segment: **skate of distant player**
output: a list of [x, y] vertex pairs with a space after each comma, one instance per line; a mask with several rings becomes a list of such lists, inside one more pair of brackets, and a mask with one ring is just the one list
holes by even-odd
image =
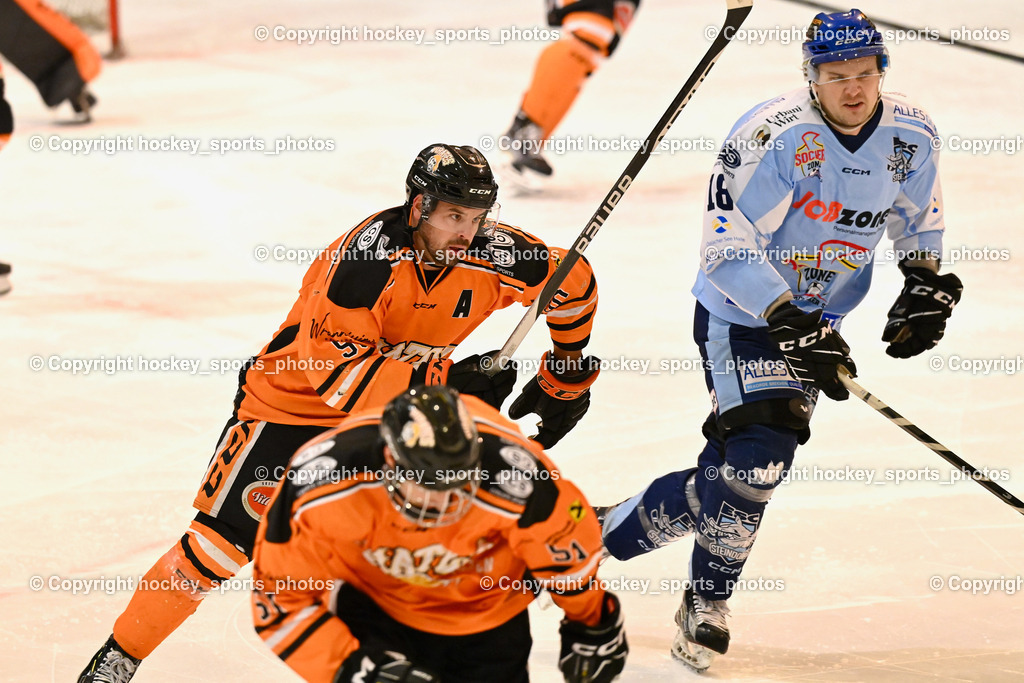
[[502, 149], [507, 148], [500, 163], [500, 178], [520, 190], [529, 192], [541, 189], [554, 172], [543, 152], [544, 141], [549, 140], [581, 91], [584, 83], [615, 50], [631, 23], [641, 0], [547, 0], [549, 26], [560, 27], [561, 37], [543, 49], [536, 63], [531, 81], [522, 99], [520, 108], [504, 137]]

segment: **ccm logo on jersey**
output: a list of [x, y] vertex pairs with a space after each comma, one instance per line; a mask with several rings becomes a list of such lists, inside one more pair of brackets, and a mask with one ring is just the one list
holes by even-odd
[[889, 213], [889, 209], [874, 213], [870, 211], [860, 211], [845, 208], [842, 203], [833, 201], [827, 204], [820, 200], [814, 198], [814, 193], [809, 191], [790, 207], [796, 209], [802, 208], [805, 215], [809, 218], [826, 222], [833, 222], [839, 225], [863, 228], [877, 228], [883, 225]]
[[847, 167], [842, 167], [842, 173], [856, 175], [863, 175], [865, 176], [870, 175], [870, 170], [866, 169], [862, 169]]

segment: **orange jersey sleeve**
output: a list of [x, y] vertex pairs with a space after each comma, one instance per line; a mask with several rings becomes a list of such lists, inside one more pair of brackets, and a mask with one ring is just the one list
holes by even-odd
[[483, 437], [482, 485], [468, 513], [450, 526], [420, 528], [397, 512], [387, 493], [387, 477], [378, 435], [379, 413], [357, 412], [340, 427], [323, 434], [296, 454], [261, 523], [254, 554], [254, 619], [260, 636], [286, 663], [309, 680], [328, 680], [359, 644], [344, 625], [344, 615], [332, 613], [326, 581], [343, 581], [370, 597], [387, 615], [413, 628], [438, 634], [461, 635], [496, 628], [526, 609], [539, 586], [547, 587], [569, 618], [595, 625], [599, 619], [604, 592], [592, 582], [601, 552], [600, 530], [589, 506], [577, 488], [564, 479], [544, 454], [495, 410], [471, 397], [463, 397]]
[[[457, 346], [494, 311], [518, 303], [530, 305], [560, 261], [558, 253], [519, 229], [501, 224], [490, 236], [477, 237], [463, 259], [429, 279], [418, 262], [401, 206], [373, 215], [330, 246], [307, 271], [298, 298], [280, 329], [241, 377], [239, 418], [290, 424], [336, 425], [345, 414], [382, 404], [410, 386], [414, 369], [424, 361], [449, 357]], [[552, 342], [566, 350], [582, 349], [588, 341], [597, 300], [596, 280], [587, 261], [580, 259], [546, 311]]]

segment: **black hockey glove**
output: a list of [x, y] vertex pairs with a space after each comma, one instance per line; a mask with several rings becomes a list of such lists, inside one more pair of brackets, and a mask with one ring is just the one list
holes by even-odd
[[941, 276], [924, 267], [908, 267], [901, 263], [899, 267], [905, 278], [903, 289], [888, 313], [888, 319], [883, 332], [882, 342], [890, 342], [885, 352], [893, 358], [909, 358], [934, 347], [943, 336], [947, 320], [961, 298], [962, 282], [955, 274], [949, 273]]
[[494, 358], [500, 353], [496, 350], [484, 355], [475, 354], [452, 365], [447, 374], [446, 383], [463, 394], [473, 395], [500, 410], [503, 402], [510, 394], [516, 382], [518, 365], [510, 359], [504, 368], [490, 377], [484, 370], [490, 370]]
[[543, 356], [540, 371], [525, 387], [509, 409], [509, 418], [519, 419], [531, 413], [537, 414], [542, 419], [538, 426], [538, 434], [531, 437], [546, 449], [552, 447], [576, 426], [589, 409], [590, 401], [590, 388], [600, 372], [600, 360], [592, 355], [582, 359], [574, 370], [566, 374], [557, 374], [557, 364], [548, 352]]
[[624, 623], [618, 599], [614, 594], [606, 591], [600, 623], [595, 626], [587, 626], [581, 623], [563, 619], [560, 626], [561, 644], [559, 667], [567, 683], [606, 683], [614, 680], [623, 670], [629, 649], [624, 629]]
[[850, 356], [850, 347], [822, 316], [822, 311], [818, 310], [810, 313], [803, 312], [794, 303], [788, 302], [778, 307], [768, 318], [768, 332], [771, 338], [779, 347], [786, 359], [795, 378], [807, 387], [816, 387], [833, 400], [839, 401], [849, 399], [849, 392], [838, 378], [838, 366], [843, 365], [855, 378], [856, 368]]
[[383, 652], [366, 648], [359, 648], [347, 657], [333, 679], [333, 683], [439, 683], [441, 679], [438, 675], [415, 666], [400, 653], [392, 651]]

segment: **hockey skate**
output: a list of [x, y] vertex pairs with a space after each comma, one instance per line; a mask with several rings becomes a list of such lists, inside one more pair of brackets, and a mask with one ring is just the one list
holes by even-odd
[[544, 140], [540, 127], [521, 111], [516, 116], [511, 127], [505, 134], [508, 149], [501, 152], [501, 157], [495, 165], [500, 180], [504, 180], [522, 193], [539, 192], [553, 173], [553, 169], [540, 152]]
[[11, 291], [12, 286], [10, 280], [11, 267], [9, 264], [0, 262], [0, 295], [3, 295]]
[[134, 675], [141, 661], [127, 654], [116, 642], [112, 635], [95, 655], [78, 679], [78, 683], [128, 683]]
[[707, 600], [691, 588], [685, 591], [683, 602], [675, 616], [675, 621], [679, 629], [672, 644], [671, 651], [672, 656], [696, 672], [701, 673], [709, 668], [716, 654], [726, 654], [729, 643], [729, 633], [726, 620], [729, 610], [725, 600], [717, 601]]
[[74, 113], [74, 118], [68, 123], [77, 124], [84, 124], [91, 123], [92, 119], [92, 110], [99, 101], [85, 86], [79, 92], [68, 99], [68, 101], [71, 105]]

